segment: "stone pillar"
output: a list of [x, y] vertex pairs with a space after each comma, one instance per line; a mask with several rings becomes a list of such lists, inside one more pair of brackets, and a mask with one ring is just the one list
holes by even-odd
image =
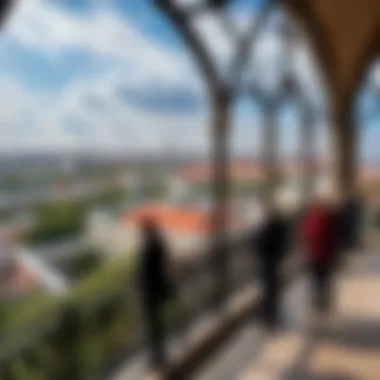
[[352, 103], [339, 101], [333, 104], [332, 133], [332, 149], [333, 159], [332, 172], [335, 190], [339, 197], [344, 197], [354, 190], [356, 185], [357, 163], [357, 132], [355, 123], [353, 119], [353, 107]]
[[316, 174], [315, 165], [317, 157], [316, 146], [316, 142], [315, 123], [310, 109], [308, 109], [307, 105], [301, 104], [300, 116], [300, 158], [302, 171], [300, 195], [301, 195], [301, 201], [307, 203], [314, 194], [314, 187], [316, 184]]
[[263, 108], [264, 115], [262, 124], [261, 159], [264, 169], [264, 176], [261, 193], [262, 197], [268, 198], [273, 200], [278, 180], [279, 171], [277, 159], [278, 155], [279, 136], [277, 115], [275, 107], [265, 106]]
[[230, 161], [229, 152], [229, 125], [230, 111], [228, 102], [225, 97], [215, 99], [212, 130], [212, 188], [215, 202], [212, 221], [213, 243], [212, 241], [214, 261], [213, 262], [216, 279], [214, 283], [216, 294], [216, 304], [220, 306], [224, 303], [224, 299], [228, 291], [228, 259], [226, 245], [226, 239], [228, 226], [229, 206], [230, 186], [229, 165]]

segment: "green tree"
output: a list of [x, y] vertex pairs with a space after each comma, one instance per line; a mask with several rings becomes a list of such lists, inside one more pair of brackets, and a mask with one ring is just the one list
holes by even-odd
[[80, 231], [83, 225], [86, 213], [86, 208], [84, 204], [79, 202], [62, 202], [58, 203], [38, 205], [35, 209], [34, 218], [35, 216], [35, 224], [31, 231], [27, 234], [27, 241], [32, 244], [44, 243], [56, 240], [64, 237], [70, 235], [78, 234]]
[[102, 265], [104, 261], [101, 253], [93, 249], [87, 249], [78, 253], [74, 258], [70, 258], [70, 260], [66, 268], [67, 273], [74, 278], [82, 278], [92, 273], [96, 270]]

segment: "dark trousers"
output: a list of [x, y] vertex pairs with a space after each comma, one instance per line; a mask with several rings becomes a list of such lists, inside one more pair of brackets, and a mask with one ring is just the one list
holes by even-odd
[[148, 295], [144, 297], [144, 315], [146, 323], [149, 357], [149, 363], [152, 368], [157, 369], [161, 369], [165, 366], [167, 362], [165, 342], [166, 339], [164, 318], [163, 313], [163, 301], [158, 297]]
[[333, 265], [325, 263], [312, 263], [310, 266], [313, 290], [313, 302], [315, 310], [322, 312], [326, 312], [330, 309], [332, 301], [332, 279]]
[[360, 248], [361, 241], [360, 232], [360, 226], [358, 222], [354, 221], [348, 236], [347, 235], [347, 240], [348, 250], [352, 251], [356, 250]]
[[277, 268], [270, 267], [268, 268], [263, 268], [262, 274], [263, 294], [262, 313], [263, 323], [268, 327], [274, 327], [278, 324], [279, 320], [279, 314], [280, 292], [280, 285], [279, 272]]

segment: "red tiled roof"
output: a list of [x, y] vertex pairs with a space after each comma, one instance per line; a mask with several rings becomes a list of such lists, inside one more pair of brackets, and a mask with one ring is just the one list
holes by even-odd
[[[122, 218], [122, 223], [125, 225], [139, 226], [145, 219], [153, 220], [160, 228], [177, 232], [184, 232], [200, 234], [206, 234], [211, 232], [212, 224], [212, 208], [205, 209], [197, 206], [177, 206], [169, 204], [157, 204], [148, 203], [137, 207], [133, 210], [125, 214]], [[231, 210], [230, 216], [228, 220], [228, 229], [233, 230], [241, 225], [242, 221], [238, 214], [235, 213]]]
[[123, 223], [137, 225], [147, 219], [154, 221], [162, 228], [181, 231], [203, 233], [208, 232], [211, 225], [210, 220], [211, 220], [209, 212], [202, 210], [193, 209], [188, 207], [174, 207], [162, 205], [157, 205], [147, 204], [149, 205], [144, 205], [133, 210], [123, 217]]

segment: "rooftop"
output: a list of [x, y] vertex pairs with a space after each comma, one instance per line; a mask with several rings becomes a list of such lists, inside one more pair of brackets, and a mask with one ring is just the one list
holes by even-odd
[[203, 209], [192, 208], [188, 206], [172, 206], [164, 204], [144, 204], [133, 209], [123, 216], [124, 223], [128, 225], [137, 225], [148, 219], [153, 221], [163, 228], [179, 231], [190, 232], [204, 233], [208, 231], [210, 227], [210, 213], [209, 213]]
[[[190, 204], [182, 205], [174, 205], [162, 203], [145, 203], [127, 212], [122, 218], [125, 225], [138, 225], [147, 219], [152, 220], [162, 228], [178, 232], [185, 232], [202, 234], [210, 232], [211, 226], [212, 208], [201, 205], [194, 205]], [[231, 218], [231, 224], [236, 222], [236, 218]]]

